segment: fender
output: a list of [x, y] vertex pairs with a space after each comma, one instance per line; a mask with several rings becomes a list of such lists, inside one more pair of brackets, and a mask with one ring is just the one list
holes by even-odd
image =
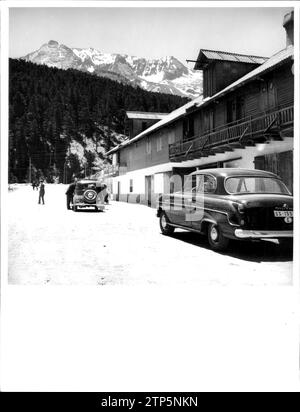
[[[199, 230], [204, 233], [207, 226], [207, 224], [218, 224], [218, 220], [216, 218], [212, 213], [205, 210], [203, 219], [201, 220]], [[215, 215], [215, 212], [214, 213]]]

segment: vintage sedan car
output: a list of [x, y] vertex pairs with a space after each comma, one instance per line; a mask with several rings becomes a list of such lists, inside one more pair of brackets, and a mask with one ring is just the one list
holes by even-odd
[[183, 191], [160, 195], [158, 202], [158, 210], [157, 215], [160, 221], [161, 232], [166, 235], [172, 234], [175, 228], [180, 228], [206, 235], [212, 250], [225, 250], [230, 240], [249, 240], [278, 239], [281, 243], [291, 242], [293, 235], [293, 196], [278, 175], [265, 171], [227, 168], [219, 168], [196, 171], [189, 175], [186, 180]]
[[75, 190], [73, 197], [72, 208], [75, 212], [84, 209], [93, 209], [97, 211], [103, 211], [105, 208], [105, 202], [107, 195], [106, 189], [106, 185], [96, 180], [90, 179], [83, 179], [76, 182]]

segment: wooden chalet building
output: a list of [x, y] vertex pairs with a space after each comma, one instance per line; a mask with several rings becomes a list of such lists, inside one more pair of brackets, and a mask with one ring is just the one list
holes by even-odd
[[129, 140], [145, 130], [165, 117], [168, 113], [145, 112], [141, 112], [127, 111], [125, 118], [125, 134], [129, 136]]
[[281, 176], [289, 188], [293, 190], [293, 126], [294, 114], [293, 107], [294, 101], [293, 48], [293, 11], [285, 16], [283, 25], [286, 29], [287, 39], [287, 47], [269, 58], [256, 56], [201, 49], [194, 68], [203, 71], [203, 96], [197, 98], [162, 118], [154, 124], [127, 140], [107, 153], [118, 170], [113, 177], [113, 193], [116, 200], [139, 202], [154, 206], [159, 193], [182, 189], [182, 179], [178, 179], [198, 169], [214, 167], [229, 167], [254, 168], [271, 171]]

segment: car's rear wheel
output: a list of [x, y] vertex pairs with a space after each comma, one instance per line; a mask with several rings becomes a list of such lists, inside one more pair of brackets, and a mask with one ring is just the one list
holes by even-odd
[[169, 225], [169, 220], [166, 215], [165, 213], [161, 213], [160, 218], [160, 227], [162, 234], [166, 235], [170, 235], [173, 234], [175, 228]]
[[224, 236], [220, 228], [217, 224], [210, 224], [208, 228], [208, 232], [207, 234], [209, 243], [212, 249], [218, 251], [222, 251], [226, 249], [228, 247], [229, 243], [229, 239], [225, 237]]

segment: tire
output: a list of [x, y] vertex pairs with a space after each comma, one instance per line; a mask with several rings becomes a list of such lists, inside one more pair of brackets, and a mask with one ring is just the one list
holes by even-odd
[[160, 228], [163, 235], [170, 235], [174, 233], [174, 227], [171, 226], [167, 223], [169, 223], [169, 219], [167, 217], [165, 213], [161, 213], [159, 218]]
[[223, 236], [222, 232], [217, 224], [210, 224], [208, 227], [207, 238], [208, 236], [208, 241], [212, 249], [218, 251], [222, 251], [226, 250], [229, 244], [229, 239]]
[[91, 189], [86, 189], [83, 195], [85, 202], [86, 203], [91, 204], [95, 203], [97, 195], [97, 192], [95, 190]]

